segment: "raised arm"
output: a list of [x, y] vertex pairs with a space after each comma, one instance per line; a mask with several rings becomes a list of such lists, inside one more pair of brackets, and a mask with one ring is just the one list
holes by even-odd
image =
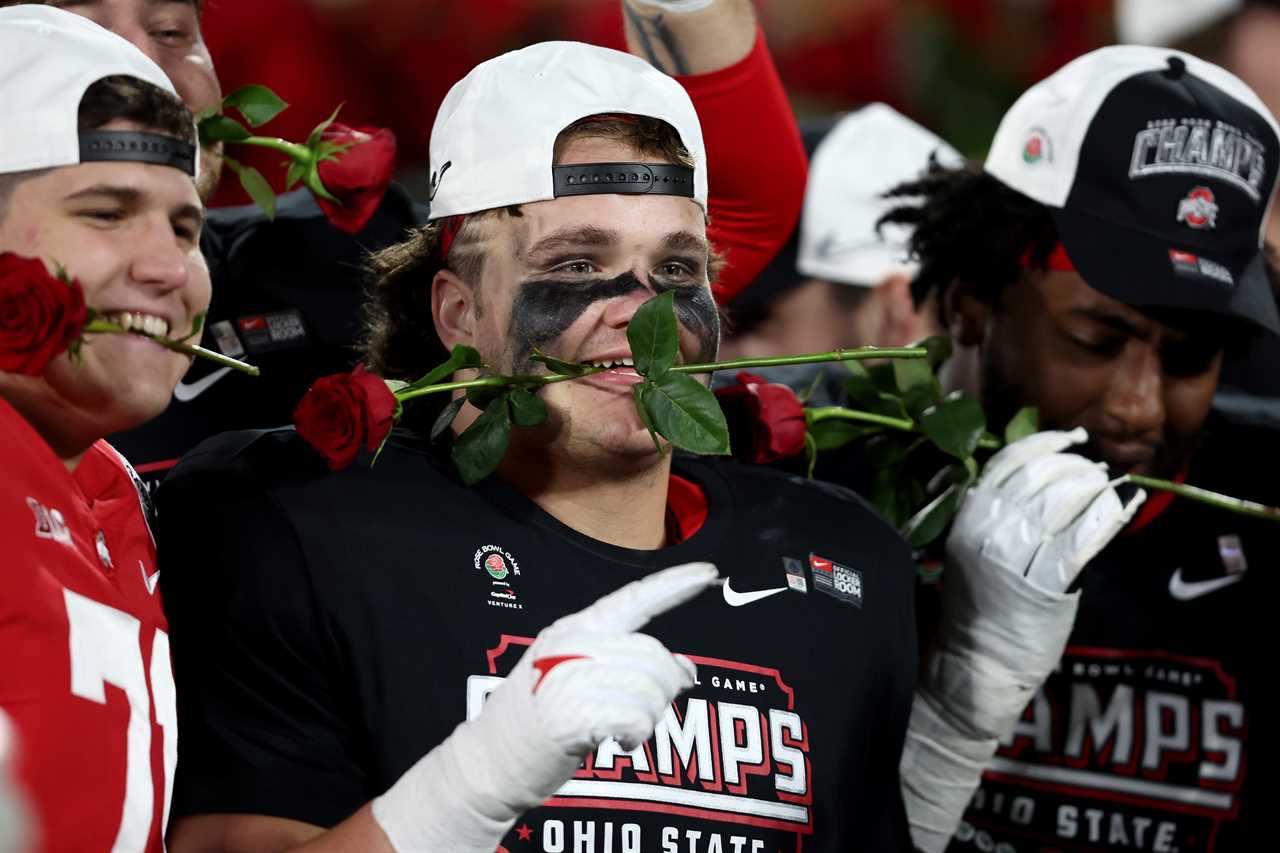
[[707, 153], [710, 194], [709, 237], [727, 262], [713, 288], [720, 304], [728, 303], [769, 263], [789, 237], [801, 211], [807, 164], [797, 125], [749, 0], [622, 0], [629, 51], [677, 78], [688, 91], [701, 120]]

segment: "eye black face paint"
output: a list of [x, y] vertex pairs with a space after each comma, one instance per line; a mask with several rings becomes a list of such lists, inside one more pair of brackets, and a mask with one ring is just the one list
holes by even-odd
[[[611, 279], [588, 283], [547, 279], [528, 280], [521, 282], [513, 303], [508, 334], [516, 372], [535, 372], [536, 366], [530, 357], [534, 347], [544, 347], [557, 339], [595, 302], [627, 295], [646, 288], [645, 284], [630, 271]], [[718, 348], [719, 328], [718, 317], [710, 291], [705, 288], [663, 286], [656, 281], [653, 288], [659, 293], [669, 290], [675, 291], [675, 308], [678, 321], [697, 336], [700, 342], [699, 361], [712, 360]]]
[[644, 284], [629, 271], [613, 279], [584, 283], [580, 281], [565, 281], [550, 279], [528, 280], [521, 282], [512, 306], [508, 336], [514, 357], [514, 369], [520, 373], [535, 372], [535, 364], [530, 358], [534, 347], [543, 347], [559, 338], [594, 302], [626, 295], [644, 288]]
[[699, 339], [699, 350], [695, 363], [704, 363], [714, 361], [717, 355], [720, 336], [719, 314], [710, 289], [705, 287], [697, 287], [664, 285], [659, 281], [654, 281], [654, 288], [660, 294], [667, 291], [674, 292], [674, 308], [679, 324], [694, 334]]

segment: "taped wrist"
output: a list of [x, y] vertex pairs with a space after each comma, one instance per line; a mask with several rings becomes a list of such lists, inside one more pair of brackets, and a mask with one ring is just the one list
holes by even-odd
[[940, 853], [946, 849], [981, 778], [982, 773], [997, 748], [997, 739], [975, 738], [961, 732], [937, 711], [928, 697], [917, 692], [913, 704], [900, 765], [900, 782], [910, 830], [915, 847], [925, 853]]
[[474, 731], [471, 723], [462, 723], [452, 734], [404, 773], [394, 785], [371, 803], [373, 816], [397, 853], [492, 853], [519, 816], [486, 791], [477, 789], [471, 775], [477, 768], [470, 764], [468, 741]]
[[1052, 593], [999, 566], [980, 559], [973, 566], [948, 568], [943, 593], [944, 618], [936, 646], [922, 674], [921, 689], [951, 718], [958, 729], [976, 737], [998, 739], [1007, 735], [1030, 699], [1060, 659], [1073, 626], [1080, 595]]

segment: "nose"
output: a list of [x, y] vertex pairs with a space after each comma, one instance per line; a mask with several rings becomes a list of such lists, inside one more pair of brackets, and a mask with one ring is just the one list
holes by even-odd
[[130, 265], [130, 277], [136, 283], [166, 293], [185, 286], [189, 277], [189, 269], [187, 261], [187, 250], [178, 244], [166, 216], [146, 223], [141, 233], [137, 234]]
[[1164, 380], [1160, 356], [1155, 347], [1145, 343], [1132, 342], [1127, 349], [1126, 356], [1113, 372], [1104, 404], [1104, 415], [1110, 427], [1127, 436], [1140, 437], [1157, 436], [1163, 429], [1166, 413], [1164, 398]]
[[607, 325], [617, 328], [625, 328], [630, 322], [637, 309], [657, 293], [642, 274], [634, 273], [641, 285], [626, 293], [607, 300], [603, 313], [603, 320]]

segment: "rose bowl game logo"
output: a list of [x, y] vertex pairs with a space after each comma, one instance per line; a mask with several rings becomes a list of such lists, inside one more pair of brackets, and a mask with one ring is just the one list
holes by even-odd
[[1204, 230], [1216, 228], [1216, 219], [1219, 209], [1213, 193], [1209, 188], [1202, 186], [1195, 186], [1179, 203], [1177, 214], [1177, 222], [1183, 222], [1190, 227], [1197, 230]]
[[487, 571], [495, 580], [500, 580], [506, 577], [509, 571], [501, 555], [494, 553], [490, 553], [485, 559], [484, 563]]
[[1049, 141], [1045, 132], [1040, 128], [1031, 128], [1020, 155], [1026, 164], [1033, 165], [1046, 158], [1052, 160]]

